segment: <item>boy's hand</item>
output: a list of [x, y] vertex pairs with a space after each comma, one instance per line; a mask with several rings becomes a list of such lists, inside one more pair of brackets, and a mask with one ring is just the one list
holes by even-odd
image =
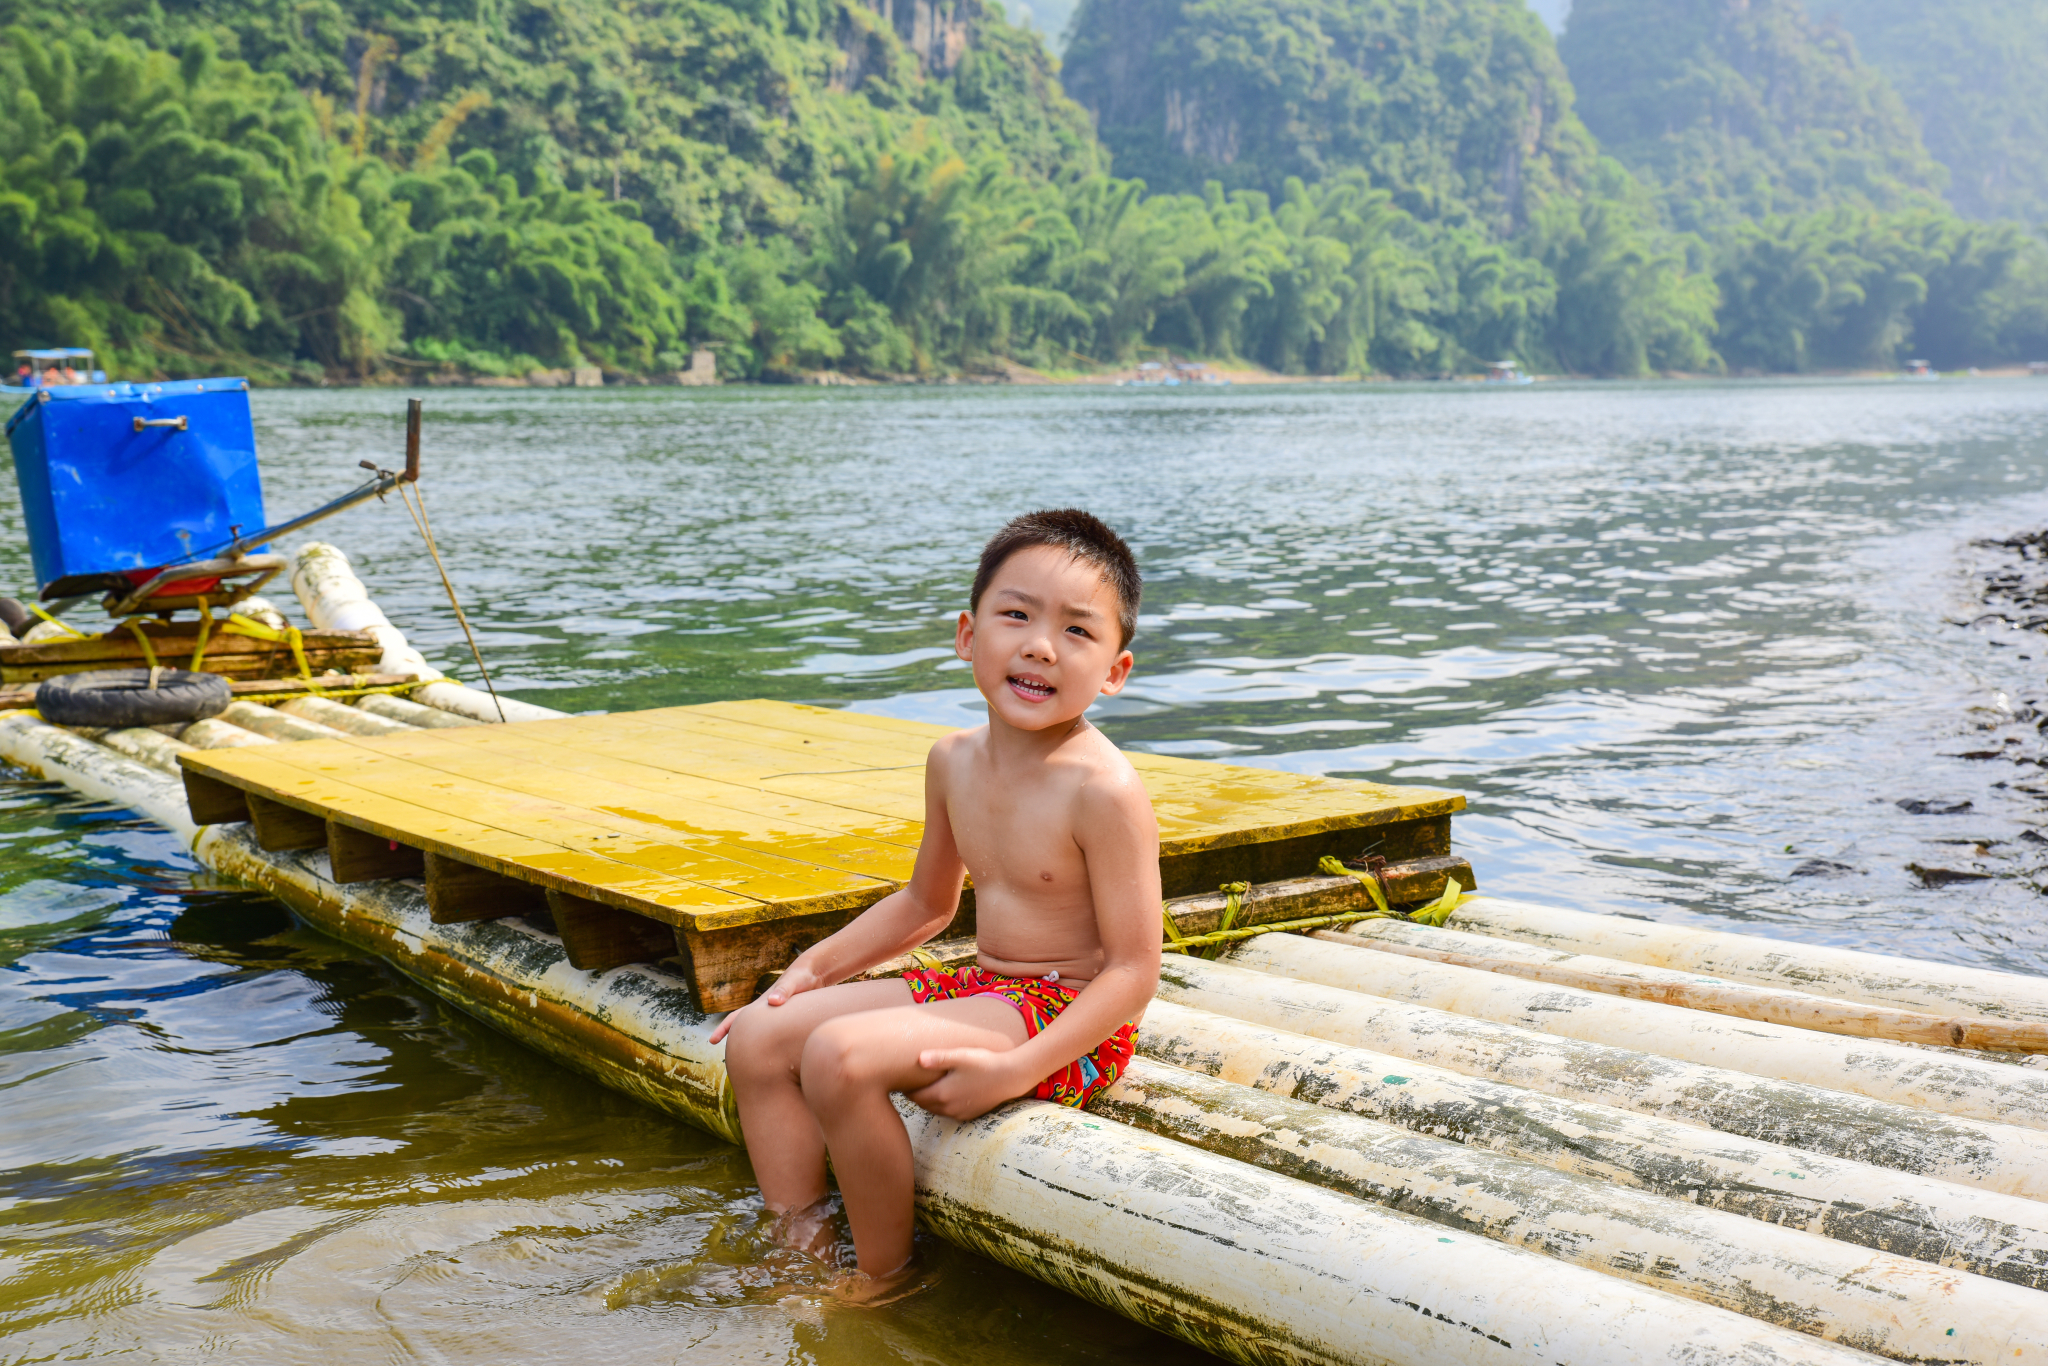
[[971, 1048], [927, 1050], [919, 1055], [919, 1066], [946, 1073], [938, 1080], [918, 1090], [906, 1093], [912, 1102], [932, 1113], [958, 1120], [971, 1120], [1032, 1089], [1033, 1081], [1018, 1075], [1013, 1053]]
[[780, 1006], [796, 995], [828, 985], [800, 960], [782, 973], [764, 996], [746, 1006], [728, 1013], [715, 1028], [708, 1041], [714, 1045], [725, 1038], [741, 1011], [763, 1003], [771, 1007]]

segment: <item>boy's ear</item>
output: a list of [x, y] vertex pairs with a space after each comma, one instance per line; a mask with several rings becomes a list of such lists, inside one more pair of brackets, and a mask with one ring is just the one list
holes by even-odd
[[1110, 667], [1107, 677], [1100, 690], [1101, 695], [1114, 696], [1122, 691], [1134, 666], [1134, 654], [1128, 649], [1123, 649]]
[[963, 610], [959, 615], [956, 627], [956, 656], [964, 661], [973, 661], [972, 648], [974, 636], [974, 616], [972, 611]]

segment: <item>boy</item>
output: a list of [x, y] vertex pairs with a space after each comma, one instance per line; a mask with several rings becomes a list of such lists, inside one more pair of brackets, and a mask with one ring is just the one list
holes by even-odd
[[[784, 1236], [801, 1247], [821, 1238], [828, 1151], [854, 1237], [860, 1280], [846, 1288], [852, 1297], [878, 1296], [907, 1268], [912, 1252], [912, 1156], [906, 1130], [889, 1097], [899, 1091], [932, 1113], [967, 1120], [1026, 1094], [1079, 1106], [1115, 1080], [1131, 1056], [1136, 1022], [1156, 991], [1161, 942], [1157, 827], [1148, 797], [1132, 765], [1083, 715], [1097, 696], [1120, 693], [1128, 678], [1141, 583], [1131, 551], [1094, 516], [1073, 509], [1032, 513], [1012, 520], [986, 545], [955, 642], [989, 708], [986, 726], [941, 737], [927, 757], [925, 831], [909, 883], [797, 958], [763, 998], [727, 1017], [711, 1038], [723, 1039], [749, 1153], [768, 1209], [784, 1217]], [[966, 872], [974, 875], [979, 965], [957, 973], [920, 969], [886, 981], [845, 980], [926, 941], [952, 921]]]

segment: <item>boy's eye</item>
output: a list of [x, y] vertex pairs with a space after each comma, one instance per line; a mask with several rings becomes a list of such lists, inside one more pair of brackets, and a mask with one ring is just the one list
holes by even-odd
[[1085, 638], [1089, 636], [1085, 628], [1076, 625], [1066, 628], [1069, 632]]
[[1003, 616], [1018, 620], [1028, 620], [1027, 614], [1019, 609], [1007, 609], [1000, 614]]

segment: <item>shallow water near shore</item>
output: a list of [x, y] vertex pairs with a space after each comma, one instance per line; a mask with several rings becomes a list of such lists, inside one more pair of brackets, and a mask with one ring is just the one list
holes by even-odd
[[[1127, 532], [1148, 576], [1135, 682], [1097, 718], [1124, 746], [1284, 769], [1452, 787], [1471, 798], [1455, 832], [1488, 891], [1534, 901], [2048, 974], [2048, 748], [2039, 737], [2048, 641], [1989, 612], [1973, 577], [2014, 557], [1976, 543], [2048, 523], [2048, 382], [1980, 382], [1390, 388], [567, 391], [429, 393], [425, 484], [438, 537], [501, 688], [569, 711], [622, 710], [755, 695], [967, 725], [979, 708], [949, 641], [981, 539], [1015, 510], [1079, 502]], [[802, 1267], [759, 1266], [745, 1155], [544, 1062], [253, 894], [217, 884], [148, 823], [19, 778], [0, 783], [0, 1357], [354, 1361], [1173, 1362], [1201, 1355], [977, 1258], [931, 1242], [924, 1293], [873, 1312], [831, 1308]], [[399, 461], [403, 396], [360, 390], [255, 395], [271, 512], [296, 513], [351, 486], [357, 460]], [[397, 505], [356, 510], [321, 528], [428, 656], [475, 681], [439, 581]], [[12, 492], [0, 499], [0, 581], [22, 596], [31, 579]]]

